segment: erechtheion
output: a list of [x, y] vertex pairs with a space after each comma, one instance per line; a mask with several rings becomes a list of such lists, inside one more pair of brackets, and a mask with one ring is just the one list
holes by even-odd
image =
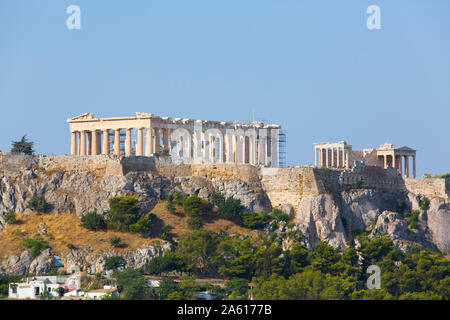
[[147, 113], [138, 113], [133, 117], [107, 118], [95, 118], [91, 112], [66, 120], [70, 124], [71, 138], [71, 155], [87, 155], [114, 154], [118, 156], [149, 156], [160, 153], [165, 150], [170, 153], [173, 160], [179, 159], [186, 163], [226, 163], [259, 165], [269, 167], [278, 167], [279, 163], [278, 154], [278, 141], [280, 125], [266, 125], [261, 122], [253, 122], [249, 124], [237, 124], [226, 122], [160, 117]]
[[385, 168], [391, 167], [396, 169], [405, 177], [409, 177], [409, 157], [412, 157], [413, 171], [413, 177], [416, 178], [416, 150], [410, 148], [405, 146], [397, 148], [394, 148], [392, 143], [386, 143], [375, 149], [365, 149], [361, 151], [352, 150], [352, 146], [347, 144], [344, 140], [336, 143], [314, 143], [315, 159], [315, 166], [334, 168], [351, 168], [356, 161], [364, 162], [367, 165], [377, 166]]

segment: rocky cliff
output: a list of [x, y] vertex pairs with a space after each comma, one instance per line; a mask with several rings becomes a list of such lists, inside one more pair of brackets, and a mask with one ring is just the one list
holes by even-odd
[[[246, 210], [259, 212], [278, 207], [295, 215], [294, 221], [306, 237], [307, 247], [312, 248], [320, 241], [326, 241], [336, 247], [345, 248], [350, 229], [367, 228], [374, 233], [383, 233], [393, 238], [398, 246], [405, 249], [414, 245], [431, 248], [450, 253], [450, 224], [449, 179], [402, 179], [396, 170], [359, 165], [351, 170], [335, 170], [306, 167], [288, 168], [259, 168], [248, 165], [193, 165], [175, 164], [160, 159], [141, 157], [121, 158], [113, 156], [47, 156], [32, 157], [4, 154], [0, 154], [0, 228], [5, 224], [4, 213], [12, 211], [30, 213], [25, 204], [34, 196], [43, 195], [52, 206], [53, 213], [76, 213], [79, 217], [94, 209], [101, 214], [108, 209], [108, 199], [114, 196], [134, 196], [138, 198], [143, 212], [149, 212], [160, 199], [175, 191], [188, 195], [195, 194], [207, 199], [216, 191], [240, 199]], [[45, 252], [35, 259], [31, 259], [30, 253], [25, 252], [18, 256], [3, 258], [2, 268], [8, 272], [44, 272], [50, 263], [49, 252]], [[418, 230], [410, 230], [399, 211], [419, 209], [418, 196], [426, 196], [431, 200], [429, 208], [421, 211]], [[112, 253], [106, 253], [100, 258], [93, 259], [84, 254], [83, 258], [76, 258], [81, 252], [72, 252], [73, 257], [64, 257], [67, 265], [76, 264], [99, 267], [103, 258]], [[129, 253], [128, 258], [133, 265], [149, 259], [163, 251], [155, 248], [142, 248], [142, 253]]]

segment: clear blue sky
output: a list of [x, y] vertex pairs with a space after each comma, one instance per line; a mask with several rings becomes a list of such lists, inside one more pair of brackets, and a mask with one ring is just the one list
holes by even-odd
[[[450, 111], [450, 0], [340, 0], [188, 0], [128, 1], [84, 0], [58, 1], [0, 0], [0, 150], [9, 151], [12, 140], [16, 140], [26, 133], [35, 143], [36, 151], [41, 154], [64, 154], [69, 152], [69, 129], [65, 119], [87, 112], [103, 117], [134, 115], [136, 111], [153, 113], [162, 116], [217, 120], [250, 120], [254, 109], [256, 118], [263, 118], [282, 125], [287, 130], [287, 160], [290, 165], [312, 164], [314, 160], [313, 142], [345, 140], [356, 149], [377, 147], [385, 141], [418, 149], [418, 174], [450, 171], [449, 119]], [[82, 30], [67, 30], [66, 25], [66, 8], [72, 4], [81, 6]], [[366, 8], [372, 4], [380, 5], [382, 29], [369, 31], [366, 26]]]

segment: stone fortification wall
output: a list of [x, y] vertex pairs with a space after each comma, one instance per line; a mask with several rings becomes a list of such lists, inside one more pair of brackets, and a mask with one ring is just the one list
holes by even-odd
[[275, 207], [288, 203], [297, 208], [303, 195], [315, 195], [338, 192], [350, 189], [367, 189], [396, 192], [401, 191], [424, 195], [430, 197], [450, 198], [450, 179], [412, 178], [402, 179], [397, 170], [391, 168], [385, 169], [373, 166], [357, 166], [351, 170], [346, 170], [306, 167], [284, 168], [260, 168], [249, 165], [219, 164], [175, 164], [163, 158], [147, 157], [120, 157], [113, 155], [81, 156], [31, 156], [0, 153], [0, 175], [11, 176], [23, 170], [36, 169], [50, 172], [89, 171], [97, 174], [114, 175], [124, 175], [130, 172], [137, 172], [142, 171], [153, 172], [168, 178], [193, 176], [199, 178], [229, 180], [238, 179], [252, 186], [262, 187]]
[[405, 181], [406, 187], [408, 190], [410, 192], [417, 195], [422, 195], [426, 196], [430, 198], [440, 198], [449, 199], [450, 195], [450, 178], [443, 179], [431, 178], [406, 178]]

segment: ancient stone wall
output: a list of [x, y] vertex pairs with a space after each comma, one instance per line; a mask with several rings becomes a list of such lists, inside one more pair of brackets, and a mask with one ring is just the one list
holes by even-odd
[[417, 195], [423, 195], [430, 198], [441, 198], [448, 199], [450, 196], [450, 178], [445, 179], [431, 178], [418, 178], [414, 179], [410, 178], [406, 178], [405, 181], [406, 187], [408, 190], [410, 192]]

